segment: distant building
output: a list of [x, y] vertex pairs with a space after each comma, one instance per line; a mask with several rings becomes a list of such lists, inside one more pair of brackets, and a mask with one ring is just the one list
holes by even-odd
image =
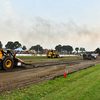
[[48, 51], [48, 49], [44, 49], [43, 52], [43, 54], [46, 54]]

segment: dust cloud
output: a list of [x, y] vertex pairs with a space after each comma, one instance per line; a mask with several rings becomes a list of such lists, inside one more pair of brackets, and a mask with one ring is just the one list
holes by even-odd
[[88, 48], [89, 46], [93, 46], [90, 44], [96, 44], [100, 37], [99, 33], [100, 32], [94, 29], [90, 29], [88, 26], [84, 25], [80, 26], [75, 23], [76, 22], [70, 21], [66, 23], [64, 23], [60, 22], [60, 23], [48, 20], [43, 19], [39, 17], [35, 18], [37, 19], [31, 20], [31, 26], [26, 30], [25, 28], [21, 33], [20, 31], [21, 36], [20, 37], [24, 44], [25, 43], [27, 45], [34, 45], [39, 44], [45, 47], [50, 48], [50, 47], [52, 48], [56, 47], [54, 46], [59, 44], [66, 45], [79, 46], [77, 45], [83, 46]]
[[[96, 47], [100, 45], [98, 43], [100, 42], [99, 38], [100, 38], [99, 30], [90, 28], [86, 25], [78, 25], [73, 21], [65, 22], [57, 22], [50, 20], [46, 20], [39, 17], [37, 17], [30, 20], [16, 19], [11, 19], [1, 20], [0, 23], [1, 29], [0, 27], [1, 41], [6, 44], [9, 41], [19, 41], [23, 46], [24, 44], [27, 48], [31, 48], [29, 47], [39, 44], [44, 48], [48, 48], [52, 49], [53, 47], [53, 50], [55, 46], [59, 44], [64, 45], [70, 45], [74, 47], [85, 47], [87, 49], [92, 48], [90, 49], [98, 48]], [[95, 45], [94, 47], [92, 46]]]

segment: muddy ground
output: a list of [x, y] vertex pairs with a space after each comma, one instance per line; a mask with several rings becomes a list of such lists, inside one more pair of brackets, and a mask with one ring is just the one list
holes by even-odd
[[[39, 67], [28, 69], [20, 68], [16, 68], [11, 71], [5, 72], [7, 71], [1, 71], [0, 74], [0, 94], [2, 94], [6, 92], [9, 93], [14, 90], [17, 89], [22, 89], [26, 87], [28, 87], [35, 84], [46, 81], [52, 79], [57, 78], [55, 77], [61, 76], [66, 72], [64, 71], [68, 71], [68, 73], [70, 73], [81, 70], [82, 69], [90, 67], [97, 64], [100, 64], [100, 59], [96, 60], [84, 60], [80, 59], [82, 60], [76, 59], [78, 60], [65, 60], [63, 61], [68, 63], [64, 64], [66, 63], [60, 63], [56, 65], [49, 66], [45, 66]], [[50, 61], [51, 63], [56, 62], [60, 62], [63, 60], [59, 61], [61, 60], [56, 61], [52, 60], [54, 61]], [[47, 62], [43, 61], [45, 62], [43, 63], [49, 63]], [[31, 62], [31, 64], [33, 63], [35, 62]], [[38, 63], [42, 63], [44, 62], [40, 62]], [[18, 69], [20, 70], [15, 70]]]

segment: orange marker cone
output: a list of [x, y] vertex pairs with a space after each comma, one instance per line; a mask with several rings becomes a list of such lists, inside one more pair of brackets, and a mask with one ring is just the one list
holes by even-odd
[[64, 78], [65, 78], [67, 74], [65, 72], [64, 74]]
[[68, 70], [65, 70], [64, 77], [65, 78], [68, 73]]

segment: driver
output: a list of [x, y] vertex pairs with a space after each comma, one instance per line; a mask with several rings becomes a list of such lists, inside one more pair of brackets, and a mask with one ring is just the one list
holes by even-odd
[[7, 50], [7, 55], [11, 57], [12, 55], [12, 54], [11, 50]]

